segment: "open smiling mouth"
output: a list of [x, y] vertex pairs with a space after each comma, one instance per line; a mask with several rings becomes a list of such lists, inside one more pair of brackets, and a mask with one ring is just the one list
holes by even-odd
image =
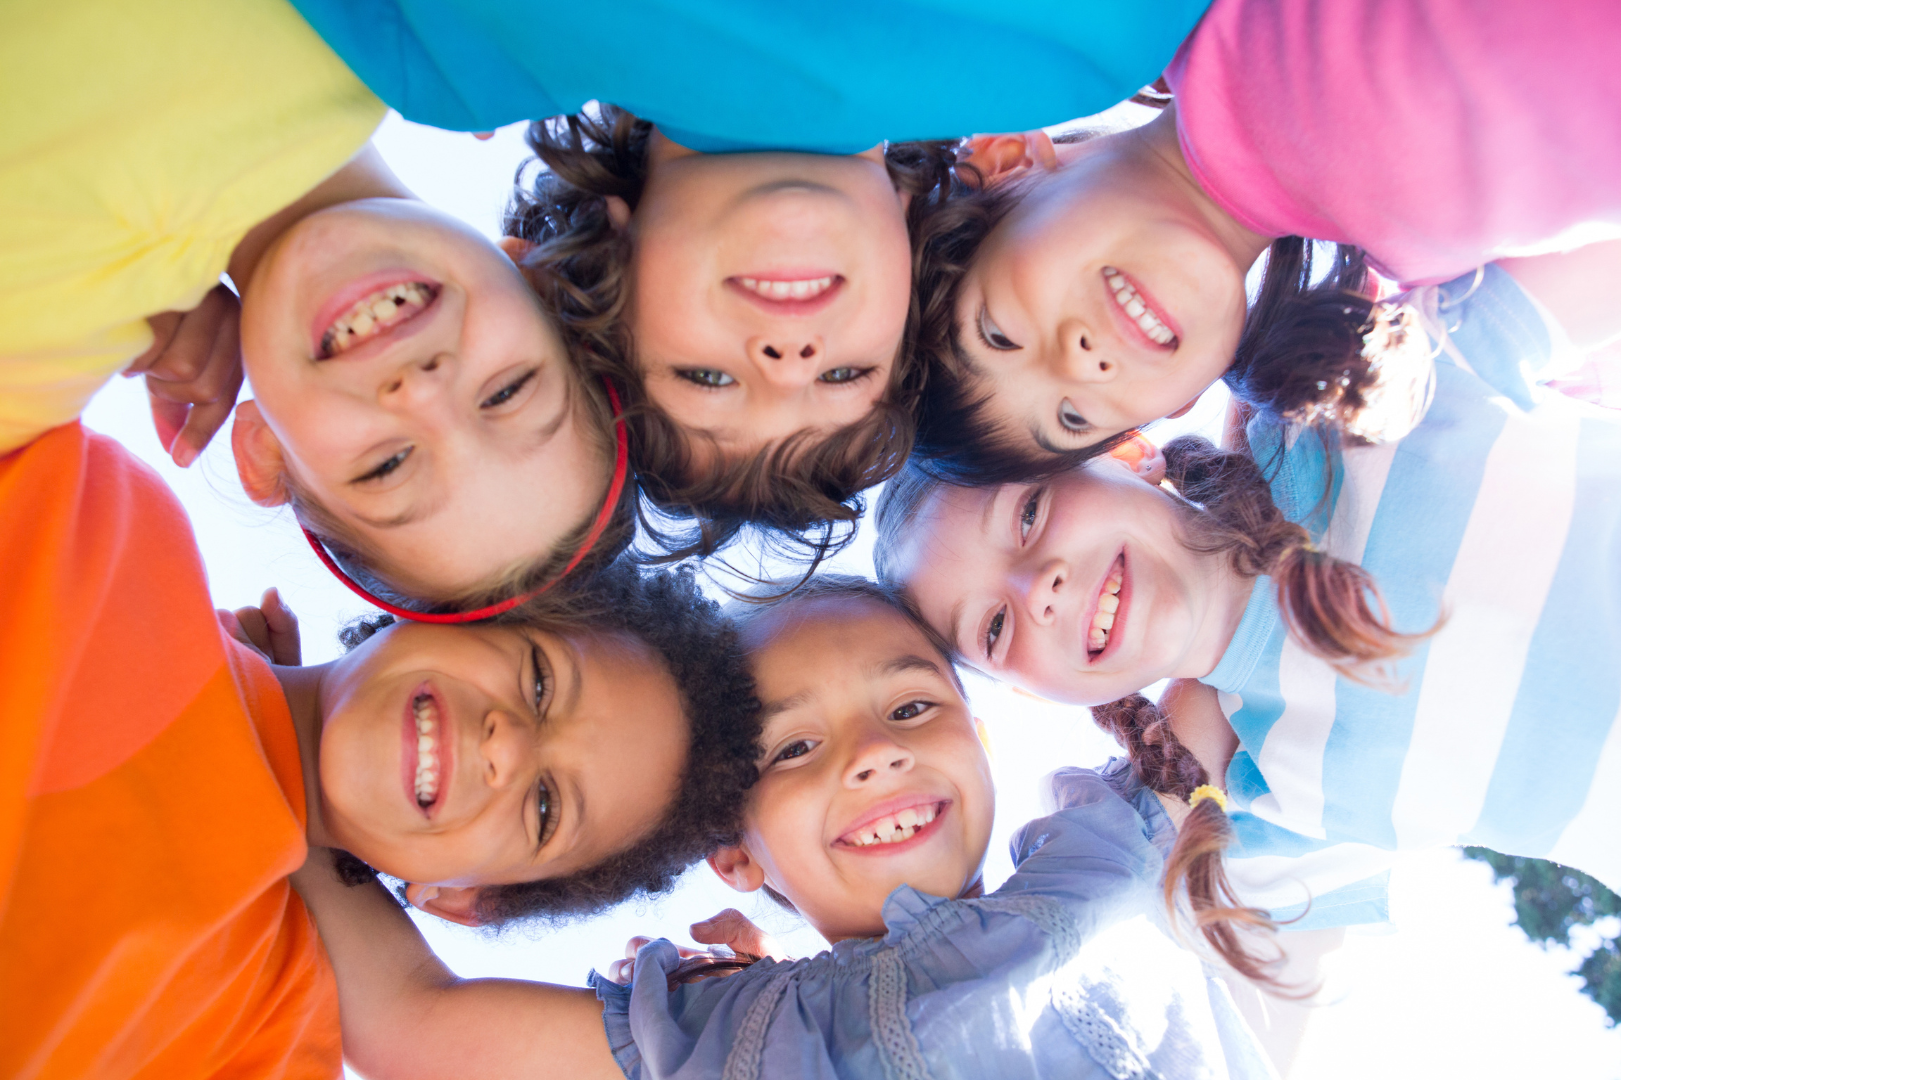
[[356, 346], [381, 336], [421, 314], [438, 295], [438, 287], [428, 282], [414, 280], [390, 285], [368, 294], [335, 319], [321, 335], [317, 354], [319, 359], [330, 359]]
[[1164, 348], [1177, 346], [1177, 334], [1171, 329], [1163, 315], [1155, 309], [1142, 293], [1136, 284], [1121, 271], [1113, 267], [1103, 267], [1101, 272], [1115, 302], [1136, 327], [1153, 343]]
[[1099, 593], [1087, 633], [1086, 648], [1090, 658], [1096, 658], [1102, 655], [1110, 642], [1117, 619], [1125, 580], [1125, 556], [1123, 551], [1113, 563]]
[[847, 831], [835, 841], [836, 845], [868, 850], [882, 849], [912, 841], [939, 822], [951, 804], [951, 800], [930, 800], [888, 813], [862, 823]]
[[415, 736], [417, 759], [414, 778], [414, 794], [417, 804], [424, 810], [433, 806], [438, 800], [441, 793], [441, 757], [439, 753], [439, 707], [433, 695], [425, 691], [416, 693], [411, 702], [411, 712]]

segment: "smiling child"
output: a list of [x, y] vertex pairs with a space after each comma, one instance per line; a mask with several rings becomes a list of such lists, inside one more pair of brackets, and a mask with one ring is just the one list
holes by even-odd
[[[923, 1076], [1108, 1077], [1115, 1072], [1190, 1077], [1271, 1075], [1221, 980], [1169, 935], [1163, 873], [1200, 857], [1132, 765], [1116, 760], [1104, 772], [1064, 769], [1052, 779], [1058, 811], [1028, 824], [1014, 839], [1014, 876], [983, 896], [980, 869], [993, 822], [994, 792], [985, 749], [949, 662], [933, 637], [884, 590], [868, 582], [827, 575], [743, 617], [757, 686], [768, 702], [760, 778], [745, 805], [739, 835], [710, 853], [709, 865], [736, 890], [763, 890], [807, 919], [833, 946], [810, 959], [713, 962], [657, 939], [636, 950], [626, 985], [595, 975], [593, 991], [506, 980], [459, 980], [437, 962], [407, 918], [379, 891], [345, 887], [312, 862], [297, 876], [340, 973], [348, 1059], [370, 1079], [467, 1075], [483, 1066], [491, 1076]], [[696, 926], [699, 940], [728, 938], [726, 919]]]
[[[725, 837], [754, 774], [758, 708], [732, 628], [683, 572], [648, 574], [624, 560], [513, 612], [511, 626], [396, 625], [357, 635], [344, 658], [314, 667], [272, 667], [219, 632], [186, 515], [159, 479], [113, 441], [72, 423], [0, 461], [0, 809], [0, 993], [10, 1005], [0, 1023], [0, 1071], [20, 1075], [339, 1076], [340, 1044], [333, 979], [306, 913], [285, 882], [314, 844], [353, 852], [343, 865], [368, 878], [367, 865], [403, 878], [421, 908], [464, 923], [597, 909], [665, 883]], [[105, 872], [115, 887], [76, 889], [74, 883]]]
[[[235, 410], [234, 451], [247, 494], [261, 504], [287, 503], [359, 585], [411, 609], [473, 609], [547, 585], [577, 554], [602, 563], [632, 537], [632, 485], [617, 468], [616, 410], [606, 385], [625, 370], [593, 371], [573, 363], [563, 339], [510, 255], [478, 233], [415, 199], [365, 142], [385, 111], [282, 1], [198, 0], [162, 9], [118, 0], [85, 0], [56, 10], [7, 15], [0, 90], [20, 107], [0, 181], [0, 202], [18, 222], [0, 258], [0, 454], [76, 417], [93, 391], [115, 371], [146, 374], [157, 427], [177, 464], [192, 461], [234, 408], [244, 371], [255, 397]], [[594, 528], [610, 498], [626, 510]]]
[[[1207, 774], [1224, 778], [1243, 852], [1267, 859], [1262, 875], [1303, 873], [1301, 860], [1350, 860], [1352, 886], [1382, 870], [1379, 853], [1464, 843], [1566, 863], [1619, 888], [1620, 604], [1620, 428], [1617, 414], [1570, 400], [1535, 382], [1567, 337], [1549, 305], [1496, 265], [1404, 298], [1420, 315], [1406, 347], [1431, 360], [1431, 401], [1401, 438], [1370, 442], [1263, 413], [1247, 428], [1251, 457], [1188, 435], [1131, 464], [1106, 455], [1045, 480], [978, 489], [946, 485], [915, 469], [894, 480], [878, 508], [877, 564], [971, 667], [1057, 701], [1094, 705], [1119, 701], [1162, 679], [1201, 681], [1174, 696], [1171, 731], [1204, 752]], [[1137, 697], [1120, 711], [1146, 724], [1156, 709]], [[1364, 904], [1342, 918], [1384, 917], [1380, 904]], [[1423, 634], [1383, 632], [1390, 621]]]
[[1619, 234], [1619, 6], [1611, 0], [1484, 4], [1445, 0], [1222, 0], [1214, 3], [1165, 73], [1171, 103], [1144, 127], [1054, 145], [1044, 132], [976, 136], [963, 171], [979, 188], [935, 214], [926, 231], [943, 258], [919, 267], [925, 351], [939, 359], [930, 368], [918, 450], [945, 476], [976, 484], [1026, 480], [1103, 450], [1125, 432], [1182, 411], [1231, 366], [1283, 348], [1291, 331], [1359, 366], [1360, 328], [1316, 339], [1307, 327], [1251, 324], [1243, 290], [1249, 270], [1270, 246], [1276, 254], [1262, 290], [1284, 300], [1283, 249], [1302, 237], [1357, 246], [1376, 271], [1405, 287], [1439, 283], [1493, 260], [1558, 251]]

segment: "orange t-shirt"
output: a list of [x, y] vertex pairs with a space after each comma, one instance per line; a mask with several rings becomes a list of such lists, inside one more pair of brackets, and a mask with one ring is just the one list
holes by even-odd
[[0, 1077], [339, 1077], [342, 1063], [336, 987], [313, 922], [285, 880], [306, 854], [304, 786], [288, 705], [269, 667], [218, 628], [188, 519], [161, 479], [114, 441], [70, 422], [0, 460]]

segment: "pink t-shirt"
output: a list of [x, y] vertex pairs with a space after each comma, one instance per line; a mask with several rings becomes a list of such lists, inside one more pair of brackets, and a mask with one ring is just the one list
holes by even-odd
[[1581, 226], [1618, 224], [1620, 211], [1620, 21], [1618, 0], [1216, 0], [1165, 72], [1177, 102], [1179, 134], [1185, 159], [1208, 194], [1247, 227], [1272, 236], [1297, 235], [1360, 245], [1378, 271], [1406, 286], [1445, 281], [1494, 258], [1552, 250], [1556, 239], [1578, 237]]

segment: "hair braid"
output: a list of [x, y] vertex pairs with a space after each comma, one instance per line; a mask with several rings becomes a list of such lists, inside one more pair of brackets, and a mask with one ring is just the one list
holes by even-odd
[[1275, 578], [1288, 619], [1288, 629], [1310, 650], [1356, 681], [1377, 681], [1368, 669], [1399, 657], [1439, 628], [1445, 617], [1422, 633], [1403, 633], [1392, 629], [1387, 606], [1366, 569], [1315, 549], [1306, 528], [1287, 519], [1273, 503], [1266, 481], [1251, 457], [1218, 448], [1201, 437], [1188, 434], [1164, 446], [1168, 480], [1184, 498], [1201, 505], [1205, 513], [1197, 515], [1189, 543], [1202, 552], [1230, 554], [1235, 571], [1246, 576], [1265, 574]]
[[[1274, 974], [1287, 960], [1276, 939], [1271, 946], [1273, 960], [1256, 956], [1249, 946], [1254, 935], [1273, 935], [1281, 925], [1261, 910], [1242, 905], [1225, 874], [1223, 856], [1233, 837], [1232, 823], [1217, 803], [1207, 798], [1193, 806], [1181, 824], [1166, 864], [1162, 893], [1170, 917], [1178, 920], [1182, 897], [1194, 923], [1217, 954], [1240, 973], [1276, 995], [1290, 996]], [[1185, 801], [1209, 778], [1203, 765], [1179, 740], [1163, 710], [1140, 694], [1092, 708], [1095, 722], [1124, 745], [1135, 769], [1148, 789]]]

